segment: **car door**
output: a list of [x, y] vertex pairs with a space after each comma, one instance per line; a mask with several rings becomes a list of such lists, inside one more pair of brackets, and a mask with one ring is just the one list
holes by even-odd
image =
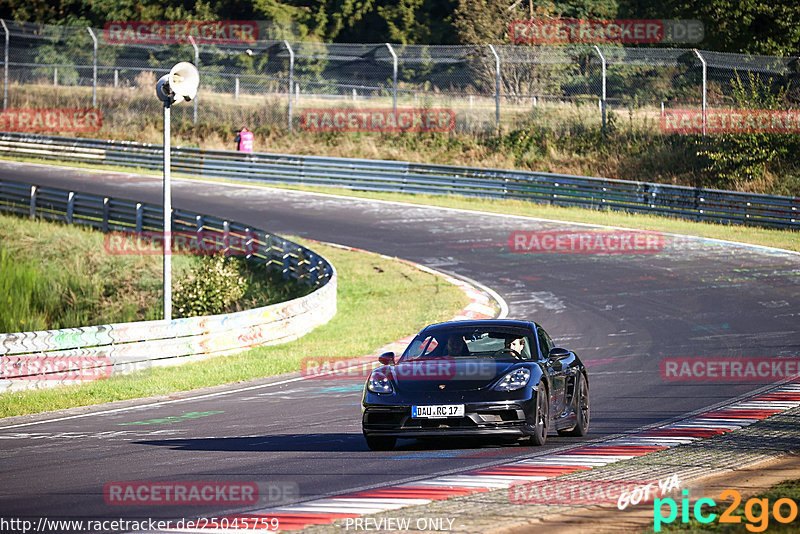
[[561, 361], [549, 361], [548, 355], [553, 346], [552, 341], [543, 329], [537, 326], [537, 336], [539, 347], [549, 375], [551, 383], [550, 400], [550, 409], [552, 416], [556, 418], [562, 415], [566, 409], [565, 398], [566, 378], [570, 367]]

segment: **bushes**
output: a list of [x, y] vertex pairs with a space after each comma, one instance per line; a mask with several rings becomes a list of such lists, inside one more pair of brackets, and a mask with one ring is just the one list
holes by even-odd
[[223, 313], [232, 309], [233, 303], [244, 296], [248, 286], [248, 282], [240, 273], [238, 261], [227, 257], [217, 255], [204, 257], [197, 268], [189, 271], [175, 284], [173, 303], [176, 308], [176, 317], [188, 317]]

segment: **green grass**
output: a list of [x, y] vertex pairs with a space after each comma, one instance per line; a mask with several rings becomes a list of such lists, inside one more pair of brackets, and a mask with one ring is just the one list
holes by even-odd
[[[720, 523], [720, 517], [731, 505], [733, 501], [730, 497], [724, 501], [717, 496], [710, 497], [718, 504], [713, 507], [704, 506], [703, 514], [707, 516], [711, 513], [717, 514], [715, 520], [707, 524], [703, 524], [696, 520], [690, 509], [690, 519], [688, 523], [681, 523], [680, 506], [678, 501], [678, 515], [675, 522], [666, 525], [662, 525], [661, 532], [679, 532], [692, 533], [715, 532], [723, 534], [740, 534], [753, 532], [786, 533], [795, 533], [800, 531], [800, 516], [796, 516], [794, 521], [788, 524], [778, 522], [773, 513], [773, 507], [778, 499], [787, 498], [795, 501], [796, 507], [800, 507], [800, 478], [781, 482], [764, 492], [749, 498], [742, 498], [740, 505], [731, 512], [731, 516], [737, 516], [741, 518], [741, 523]], [[751, 506], [749, 518], [746, 514], [746, 505], [752, 499], [767, 499], [768, 513], [762, 514], [761, 503]], [[781, 514], [785, 517], [790, 517], [790, 512], [788, 504], [782, 504]], [[655, 532], [651, 529], [646, 532]]]
[[[55, 222], [0, 215], [0, 333], [64, 328], [122, 322], [160, 319], [162, 307], [162, 261], [160, 255], [112, 255], [106, 250], [104, 233], [85, 227], [67, 225]], [[309, 292], [307, 287], [294, 281], [284, 281], [278, 273], [247, 265], [242, 258], [230, 258], [247, 284], [247, 292], [239, 299], [229, 304], [225, 312], [261, 306], [290, 299]], [[197, 256], [175, 255], [173, 259], [173, 283], [178, 291], [178, 282], [191, 271], [202, 267], [202, 258]]]
[[[111, 255], [104, 250], [104, 234], [85, 228], [40, 220], [34, 221], [14, 216], [0, 215], [0, 247], [3, 256], [0, 260], [0, 293], [4, 301], [0, 315], [0, 332], [12, 332], [71, 327], [160, 318], [162, 278], [160, 256]], [[174, 258], [176, 277], [191, 268], [198, 258], [183, 256]]]
[[409, 265], [368, 253], [347, 251], [296, 238], [292, 239], [317, 251], [335, 265], [339, 275], [338, 312], [332, 320], [296, 341], [281, 345], [261, 347], [233, 355], [218, 357], [173, 368], [156, 368], [129, 375], [109, 378], [77, 386], [60, 387], [56, 389], [0, 394], [0, 417], [4, 417], [169, 393], [236, 382], [299, 370], [303, 359], [309, 357], [354, 357], [368, 354], [379, 347], [415, 332], [427, 324], [452, 318], [468, 303], [467, 297], [456, 287], [440, 277], [423, 272]]

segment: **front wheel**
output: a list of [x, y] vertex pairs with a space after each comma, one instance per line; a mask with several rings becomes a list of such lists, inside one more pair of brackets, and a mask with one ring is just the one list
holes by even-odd
[[578, 388], [578, 395], [575, 402], [576, 424], [572, 429], [559, 431], [559, 435], [575, 437], [584, 437], [588, 432], [590, 417], [590, 408], [588, 388], [588, 383], [585, 375], [580, 375], [580, 384]]
[[383, 451], [392, 450], [395, 446], [396, 442], [396, 438], [394, 437], [377, 436], [365, 435], [365, 439], [370, 450], [377, 451]]
[[535, 418], [535, 422], [533, 426], [533, 432], [529, 438], [533, 445], [539, 446], [544, 445], [547, 437], [549, 422], [549, 401], [546, 389], [544, 383], [540, 382], [537, 389], [537, 396]]

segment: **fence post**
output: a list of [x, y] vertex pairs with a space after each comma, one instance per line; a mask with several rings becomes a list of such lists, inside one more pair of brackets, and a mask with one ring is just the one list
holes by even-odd
[[495, 98], [496, 110], [495, 117], [496, 129], [499, 133], [500, 125], [500, 76], [501, 70], [500, 58], [492, 44], [488, 45], [495, 58], [496, 67], [495, 71]]
[[606, 60], [599, 47], [595, 44], [594, 48], [601, 61], [602, 71], [602, 83], [601, 106], [602, 129], [605, 131], [607, 118], [607, 99], [606, 70]]
[[138, 233], [142, 232], [143, 226], [143, 203], [136, 203], [136, 232]]
[[8, 73], [9, 51], [9, 31], [6, 24], [4, 20], [0, 18], [0, 25], [1, 23], [5, 33], [4, 58], [4, 78], [3, 101], [3, 107], [4, 111], [7, 107], [8, 89]]
[[[189, 36], [189, 40], [192, 45], [194, 49], [194, 60], [195, 67], [199, 70], [199, 49], [197, 45], [193, 36]], [[198, 120], [198, 99], [197, 94], [193, 100], [193, 124], [196, 125]]]
[[109, 197], [104, 197], [103, 202], [103, 214], [102, 229], [103, 233], [107, 233], [109, 228], [109, 214], [110, 210], [109, 201], [110, 201]]
[[697, 49], [692, 49], [698, 58], [701, 62], [702, 66], [702, 117], [703, 125], [702, 129], [703, 135], [706, 135], [707, 104], [707, 64], [705, 60]]
[[32, 185], [30, 189], [30, 218], [31, 220], [35, 219], [36, 213], [36, 205], [37, 189], [38, 189], [36, 185]]
[[385, 43], [385, 44], [393, 58], [393, 113], [395, 117], [395, 122], [397, 115], [397, 88], [398, 66], [398, 57], [392, 47], [390, 43]]
[[289, 54], [289, 69], [288, 92], [288, 124], [289, 132], [293, 132], [293, 109], [292, 96], [294, 68], [294, 52], [289, 43], [288, 40], [284, 40], [284, 44], [286, 47]]
[[98, 49], [98, 42], [92, 28], [86, 27], [93, 41], [93, 84], [92, 103], [92, 107], [96, 109], [97, 101], [97, 71]]
[[234, 99], [238, 99], [239, 95], [240, 81], [238, 76], [236, 76], [235, 79], [235, 84]]
[[67, 206], [66, 221], [68, 224], [72, 224], [73, 220], [74, 206], [74, 202], [75, 192], [69, 192]]

